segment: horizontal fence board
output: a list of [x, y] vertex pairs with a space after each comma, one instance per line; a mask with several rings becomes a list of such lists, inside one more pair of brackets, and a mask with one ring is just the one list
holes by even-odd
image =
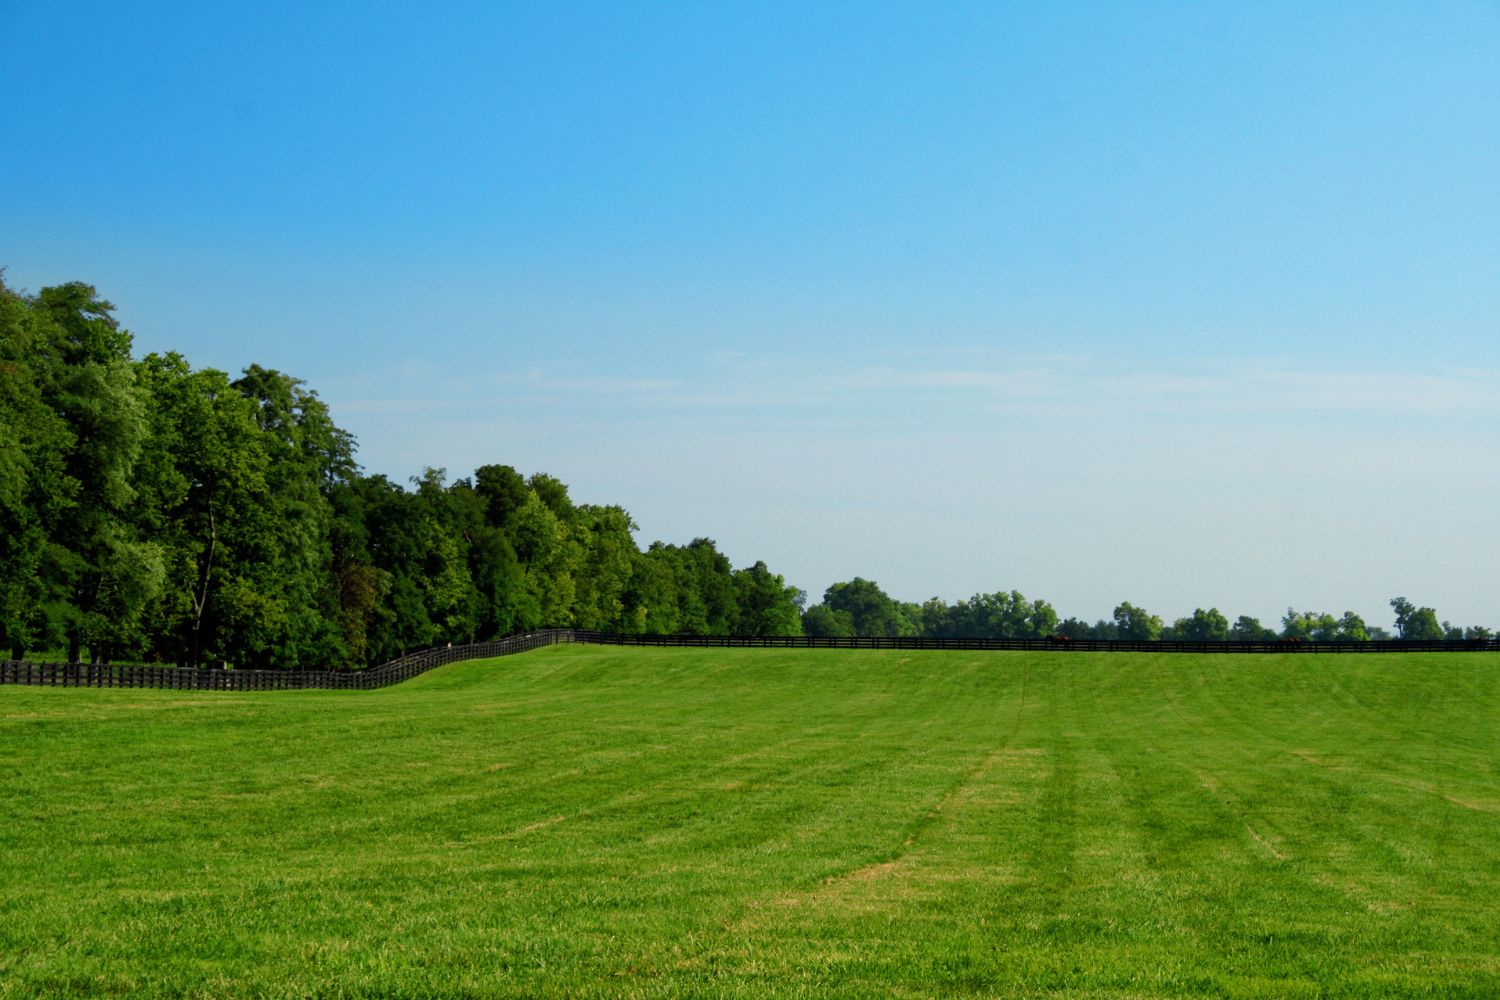
[[423, 650], [362, 671], [183, 668], [143, 665], [45, 663], [32, 661], [0, 661], [0, 685], [141, 688], [246, 692], [306, 689], [371, 690], [402, 682], [441, 665], [467, 660], [505, 656], [559, 643], [649, 647], [894, 650], [1120, 652], [1230, 654], [1311, 654], [1500, 651], [1500, 639], [1438, 640], [1392, 640], [1369, 642], [1329, 642], [1305, 640], [1240, 641], [1136, 640], [976, 637], [854, 637], [663, 635], [560, 629], [518, 634], [501, 639]]

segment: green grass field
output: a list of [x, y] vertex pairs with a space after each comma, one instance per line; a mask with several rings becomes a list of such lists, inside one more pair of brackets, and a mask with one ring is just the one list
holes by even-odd
[[1491, 654], [1214, 657], [1134, 654], [646, 650], [570, 646], [449, 667], [383, 691], [238, 694], [0, 688], [0, 996], [77, 995], [332, 997], [511, 996], [1500, 997], [1500, 657]]

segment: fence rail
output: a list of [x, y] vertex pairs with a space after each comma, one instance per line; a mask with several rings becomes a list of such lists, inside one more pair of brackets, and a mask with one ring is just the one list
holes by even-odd
[[1112, 640], [1045, 638], [794, 637], [625, 634], [584, 630], [560, 629], [523, 633], [492, 641], [434, 648], [405, 656], [379, 666], [359, 671], [178, 668], [165, 666], [0, 661], [0, 684], [59, 687], [152, 688], [187, 690], [252, 691], [304, 689], [371, 690], [396, 684], [442, 665], [466, 660], [504, 656], [559, 643], [654, 647], [901, 650], [1141, 652], [1241, 654], [1293, 653], [1313, 654], [1500, 651], [1500, 638], [1463, 640], [1392, 640], [1372, 642], [1329, 642], [1305, 640], [1248, 641]]
[[1303, 640], [1235, 641], [1066, 639], [1061, 637], [1027, 638], [835, 637], [719, 636], [628, 634], [573, 630], [571, 641], [612, 645], [761, 648], [935, 650], [1067, 650], [1087, 652], [1306, 653], [1500, 651], [1500, 638], [1465, 640], [1396, 640], [1349, 642]]
[[371, 690], [399, 683], [439, 666], [464, 660], [503, 656], [571, 640], [570, 630], [544, 630], [478, 643], [440, 647], [411, 654], [370, 669], [360, 671], [183, 668], [163, 666], [0, 661], [0, 684], [64, 687], [129, 688], [155, 688], [189, 690], [254, 691], [302, 689]]

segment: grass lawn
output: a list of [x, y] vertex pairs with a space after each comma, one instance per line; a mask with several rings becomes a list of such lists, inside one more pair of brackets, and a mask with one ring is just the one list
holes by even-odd
[[1205, 656], [1136, 654], [663, 650], [568, 646], [447, 667], [385, 691], [241, 694], [0, 688], [0, 997], [51, 995], [241, 996], [1246, 997], [1500, 997], [1500, 654]]

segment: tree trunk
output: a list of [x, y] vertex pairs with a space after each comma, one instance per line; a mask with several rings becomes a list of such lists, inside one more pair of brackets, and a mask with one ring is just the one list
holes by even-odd
[[198, 589], [190, 595], [194, 610], [190, 667], [200, 666], [202, 621], [208, 598], [212, 564], [215, 552], [217, 539], [216, 522], [210, 504], [209, 513], [210, 536], [206, 554], [200, 573]]

